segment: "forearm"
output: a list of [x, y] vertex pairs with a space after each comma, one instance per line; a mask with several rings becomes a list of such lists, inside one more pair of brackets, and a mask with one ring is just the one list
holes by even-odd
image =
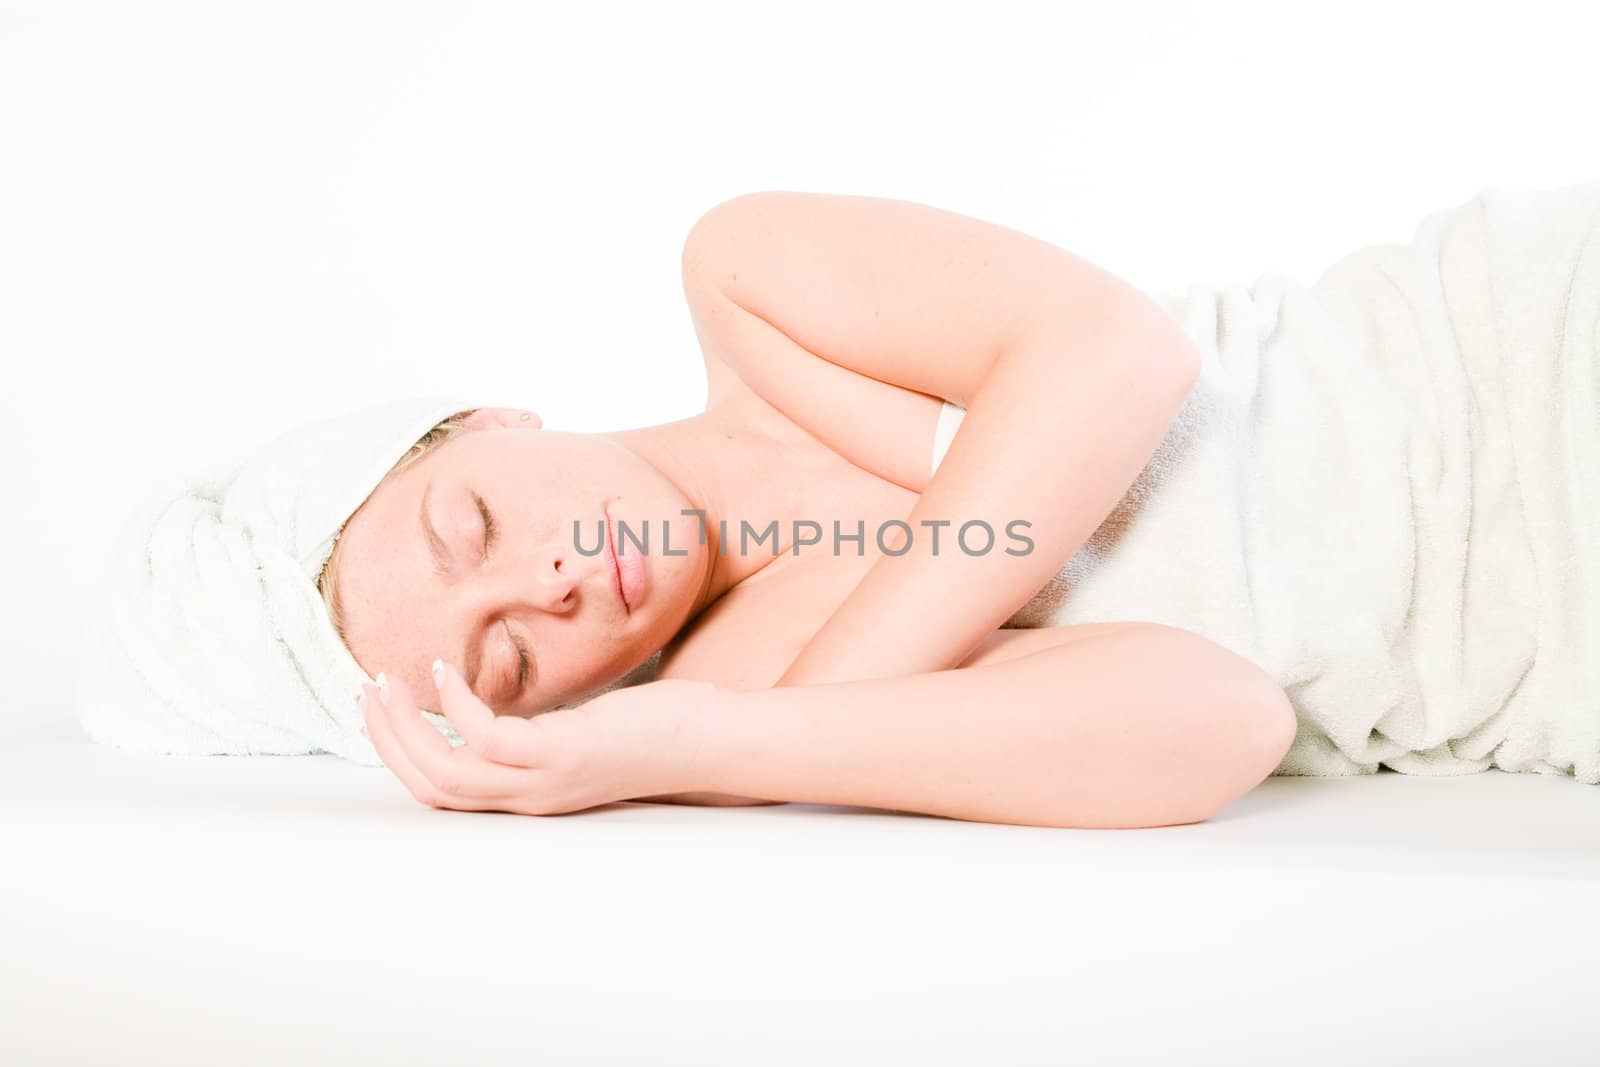
[[[904, 486], [920, 483], [920, 497], [908, 519], [913, 543], [903, 555], [890, 526], [880, 557], [790, 664], [776, 685], [789, 687], [933, 672], [954, 667], [1056, 574], [1109, 515], [1155, 451], [1191, 390], [1202, 361], [1200, 349], [1157, 300], [1105, 269], [1046, 241], [959, 213], [892, 199], [768, 190], [734, 198], [706, 213], [686, 238], [682, 269], [698, 338], [710, 359], [727, 364], [750, 387], [851, 461], [867, 467], [880, 446], [837, 402], [831, 384], [850, 372], [890, 388], [958, 400], [968, 411], [946, 457], [928, 481], [921, 447]], [[935, 531], [943, 532], [941, 552], [931, 551]]]
[[957, 665], [975, 645], [1024, 605], [1072, 557], [1111, 512], [1153, 454], [1190, 391], [1199, 354], [1178, 328], [1156, 308], [1125, 297], [1105, 300], [1095, 315], [1062, 316], [1020, 339], [997, 360], [969, 406], [945, 459], [906, 519], [913, 532], [908, 550], [880, 558], [797, 656], [778, 684], [792, 686], [934, 671]]
[[1252, 665], [1180, 630], [1139, 627], [982, 666], [887, 678], [727, 692], [720, 703], [702, 710], [693, 727], [698, 754], [696, 788], [776, 800], [868, 806], [978, 821], [1052, 826], [1137, 827], [1201, 821], [1274, 771], [1293, 736], [1293, 715], [1281, 690]]

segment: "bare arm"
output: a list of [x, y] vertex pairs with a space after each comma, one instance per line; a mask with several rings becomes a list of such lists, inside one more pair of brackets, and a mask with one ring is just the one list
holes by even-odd
[[[734, 199], [710, 211], [685, 241], [684, 276], [698, 335], [709, 356], [726, 362], [754, 389], [844, 455], [862, 463], [859, 419], [841, 415], [837, 403], [841, 374], [960, 401], [968, 412], [939, 470], [925, 485], [910, 516], [911, 547], [902, 554], [880, 557], [775, 684], [798, 685], [936, 671], [953, 667], [1042, 587], [1103, 522], [1153, 453], [1191, 389], [1200, 355], [1175, 322], [1144, 294], [1090, 262], [1019, 232], [930, 206], [879, 198], [767, 191]], [[1015, 519], [1033, 547], [1016, 555]], [[977, 525], [958, 543], [963, 523], [986, 522], [995, 542]]]
[[1065, 565], [1111, 512], [1156, 449], [1195, 380], [1183, 347], [1167, 344], [1163, 325], [1129, 311], [1128, 317], [1058, 325], [1034, 335], [1002, 353], [974, 398], [939, 469], [906, 518], [912, 534], [908, 550], [879, 558], [789, 666], [778, 686], [934, 671], [953, 666], [1026, 603]]
[[1273, 773], [1296, 733], [1293, 708], [1271, 677], [1248, 661], [1193, 633], [1157, 624], [1134, 623], [990, 664], [897, 677], [726, 692], [723, 703], [696, 711], [689, 727], [697, 751], [695, 784], [716, 795], [876, 807], [978, 821], [1066, 827], [1127, 828], [1202, 822]]
[[[957, 669], [1001, 662], [1031, 653], [1145, 624], [1137, 621], [1114, 621], [1020, 629], [1000, 629], [990, 633]], [[674, 660], [660, 672], [659, 677], [676, 677], [709, 682], [723, 689], [754, 689], [770, 684], [780, 677], [790, 661], [786, 655], [769, 656], [761, 649], [741, 659], [741, 682], [734, 682], [707, 668], [707, 663], [684, 665]], [[780, 804], [785, 802], [735, 794], [700, 791], [633, 798], [640, 801], [706, 806], [750, 806]]]

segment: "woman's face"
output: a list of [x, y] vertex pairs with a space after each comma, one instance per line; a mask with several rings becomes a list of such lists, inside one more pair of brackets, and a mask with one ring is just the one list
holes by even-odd
[[[346, 524], [335, 575], [349, 649], [365, 671], [402, 677], [431, 709], [439, 707], [429, 665], [438, 657], [457, 668], [483, 702], [502, 714], [531, 715], [552, 709], [622, 676], [670, 640], [686, 620], [711, 564], [696, 516], [679, 514], [691, 505], [680, 489], [635, 453], [602, 435], [547, 431], [503, 409], [484, 409], [473, 416], [474, 429], [444, 443], [382, 483]], [[612, 549], [642, 563], [642, 580], [631, 605], [618, 596]], [[670, 527], [670, 554], [662, 553], [662, 527]], [[648, 530], [648, 551], [639, 550]], [[633, 533], [624, 540], [620, 523]]]

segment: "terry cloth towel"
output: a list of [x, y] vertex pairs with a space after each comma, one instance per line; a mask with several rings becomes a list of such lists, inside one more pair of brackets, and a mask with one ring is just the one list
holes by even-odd
[[[409, 447], [439, 420], [473, 406], [452, 397], [419, 397], [370, 406], [292, 429], [251, 454], [171, 477], [147, 498], [121, 532], [100, 581], [103, 600], [85, 626], [77, 675], [79, 723], [96, 742], [138, 751], [172, 755], [334, 753], [363, 764], [382, 765], [377, 753], [359, 731], [360, 713], [353, 699], [368, 677], [338, 637], [315, 582], [340, 528]], [[430, 713], [429, 720], [455, 741], [447, 719]]]
[[[368, 677], [337, 635], [315, 582], [341, 528], [415, 441], [445, 417], [474, 407], [458, 397], [409, 397], [294, 428], [250, 455], [169, 479], [144, 502], [121, 533], [100, 580], [104, 600], [85, 626], [76, 676], [79, 722], [95, 742], [131, 750], [170, 755], [288, 755], [332, 753], [365, 765], [382, 766], [381, 757], [359, 730], [361, 717], [353, 699]], [[636, 669], [584, 696], [584, 700], [646, 679], [659, 661], [659, 650]], [[424, 717], [455, 746], [462, 740], [444, 716], [425, 710]]]
[[[1203, 367], [1193, 392], [1144, 470], [1093, 536], [1007, 626], [1030, 627], [1141, 618], [1190, 629], [1257, 663], [1278, 679], [1298, 712], [1299, 734], [1276, 774], [1330, 776], [1376, 773], [1380, 766], [1415, 775], [1453, 775], [1489, 769], [1566, 775], [1600, 785], [1600, 181], [1537, 190], [1488, 187], [1464, 202], [1424, 215], [1407, 244], [1371, 244], [1336, 261], [1309, 287], [1273, 270], [1249, 285], [1192, 283], [1185, 294], [1151, 293], [1202, 350]], [[935, 470], [955, 436], [963, 410], [947, 402], [933, 442]]]

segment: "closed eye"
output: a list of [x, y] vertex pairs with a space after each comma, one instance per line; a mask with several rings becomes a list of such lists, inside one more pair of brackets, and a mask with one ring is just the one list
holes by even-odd
[[[485, 527], [483, 557], [486, 560], [491, 549], [496, 542], [499, 529], [486, 503], [480, 495], [474, 492], [473, 497]], [[519, 667], [517, 685], [512, 697], [514, 699], [520, 696], [526, 685], [530, 667], [530, 662], [526, 643], [519, 637], [511, 632], [508, 624], [507, 629], [508, 636], [518, 651]]]
[[484, 537], [483, 558], [486, 559], [495, 542], [498, 532], [498, 528], [484, 500], [474, 491], [473, 497], [483, 521], [485, 533]]
[[515, 696], [520, 696], [526, 684], [529, 671], [529, 658], [525, 644], [521, 638], [513, 635], [512, 639], [519, 652], [519, 667], [518, 684]]

